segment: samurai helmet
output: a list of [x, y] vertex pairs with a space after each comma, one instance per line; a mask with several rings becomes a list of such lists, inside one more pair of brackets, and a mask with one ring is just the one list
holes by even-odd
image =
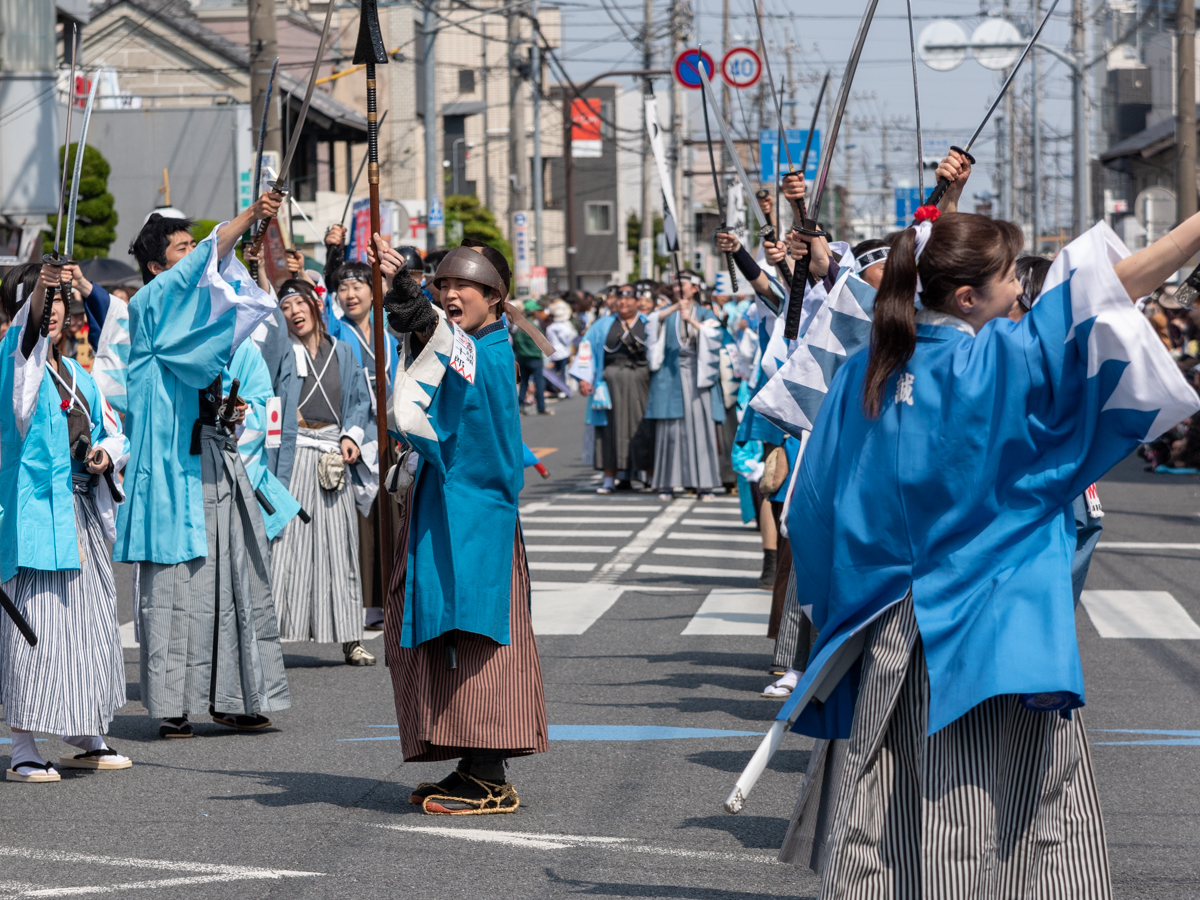
[[432, 281], [435, 287], [441, 288], [439, 281], [444, 278], [454, 277], [470, 281], [493, 289], [503, 297], [507, 292], [507, 287], [498, 271], [482, 254], [473, 249], [465, 247], [458, 247], [449, 251], [438, 266]]

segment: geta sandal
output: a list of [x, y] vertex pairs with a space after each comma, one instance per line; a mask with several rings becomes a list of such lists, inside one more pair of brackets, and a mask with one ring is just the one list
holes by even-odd
[[186, 717], [181, 717], [177, 718], [169, 718], [165, 719], [160, 723], [159, 730], [159, 738], [190, 738], [194, 737], [194, 732], [191, 724]]
[[[61, 777], [49, 762], [39, 763], [31, 761], [26, 761], [13, 764], [6, 772], [6, 779], [10, 781], [29, 783], [54, 782], [60, 781]], [[16, 771], [23, 768], [38, 770], [29, 774], [22, 774]]]
[[480, 815], [515, 812], [519, 806], [519, 799], [511, 783], [502, 783], [486, 782], [468, 773], [466, 782], [458, 789], [452, 792], [427, 796], [422, 803], [422, 809], [426, 814], [437, 815]]
[[60, 766], [66, 768], [96, 770], [117, 770], [131, 768], [132, 760], [125, 758], [120, 761], [110, 760], [106, 757], [117, 757], [122, 756], [110, 747], [104, 747], [96, 750], [78, 754], [72, 757], [68, 756], [60, 757]]
[[213, 711], [211, 715], [213, 722], [239, 731], [258, 731], [271, 726], [271, 721], [263, 715], [251, 715], [224, 713]]

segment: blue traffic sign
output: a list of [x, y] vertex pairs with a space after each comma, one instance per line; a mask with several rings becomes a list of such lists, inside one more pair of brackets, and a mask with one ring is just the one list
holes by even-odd
[[922, 203], [920, 187], [895, 187], [894, 191], [895, 209], [895, 228], [906, 228], [912, 224], [915, 211]]
[[[777, 129], [760, 131], [761, 181], [769, 184], [776, 180], [776, 172], [781, 170], [778, 157], [782, 155], [782, 168], [786, 170], [789, 156], [780, 153]], [[792, 163], [798, 167], [802, 160], [805, 143], [807, 139], [807, 129], [787, 129], [785, 133]], [[812, 180], [816, 178], [821, 149], [821, 133], [818, 129], [814, 135], [806, 170], [804, 174], [806, 180]]]
[[699, 66], [698, 59], [702, 60], [706, 75], [711, 82], [715, 68], [712, 57], [705, 51], [694, 48], [688, 48], [679, 53], [674, 62], [674, 71], [676, 80], [684, 87], [691, 89], [700, 89], [702, 84], [699, 74]]

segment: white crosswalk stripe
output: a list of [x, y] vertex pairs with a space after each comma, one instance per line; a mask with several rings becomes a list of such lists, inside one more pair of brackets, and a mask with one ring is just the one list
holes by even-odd
[[714, 589], [710, 591], [698, 610], [683, 631], [682, 635], [766, 635], [772, 598], [771, 592], [763, 590]]
[[675, 566], [648, 564], [638, 565], [636, 572], [643, 574], [672, 575], [683, 577], [701, 577], [716, 580], [742, 580], [747, 579], [758, 580], [759, 572], [746, 570], [742, 571], [705, 567]]
[[672, 540], [719, 543], [740, 543], [761, 545], [761, 537], [756, 533], [751, 535], [729, 534], [724, 534], [713, 532], [674, 532], [667, 535], [667, 539]]
[[1101, 638], [1132, 638], [1170, 640], [1200, 640], [1200, 627], [1168, 591], [1086, 590], [1082, 592], [1081, 601]]
[[527, 552], [544, 552], [563, 553], [567, 552], [589, 554], [606, 554], [614, 552], [616, 547], [612, 545], [539, 545], [527, 544], [525, 548]]
[[712, 559], [715, 555], [725, 559], [732, 559], [761, 561], [763, 554], [760, 552], [730, 550], [726, 549], [717, 551], [707, 548], [686, 548], [665, 547], [652, 550], [655, 555], [696, 557]]
[[523, 527], [522, 532], [525, 537], [590, 537], [623, 538], [629, 537], [633, 532], [627, 529], [623, 530], [559, 529], [540, 530]]
[[524, 521], [534, 524], [553, 523], [599, 524], [612, 523], [644, 523], [648, 518], [644, 516], [633, 517], [625, 516], [538, 516], [522, 517]]
[[598, 563], [575, 562], [547, 562], [530, 560], [528, 564], [530, 571], [550, 571], [590, 573], [597, 567]]
[[681, 522], [680, 525], [689, 526], [711, 528], [727, 528], [738, 531], [743, 531], [754, 528], [753, 523], [742, 524], [738, 521], [710, 519], [686, 519]]

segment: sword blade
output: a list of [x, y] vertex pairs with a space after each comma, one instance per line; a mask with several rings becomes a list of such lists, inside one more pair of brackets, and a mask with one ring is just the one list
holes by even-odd
[[1058, 4], [1058, 0], [1053, 0], [1048, 10], [1011, 70], [995, 99], [972, 136], [964, 148], [968, 153], [992, 116], [1005, 95], [1015, 76], [1026, 58], [1029, 54]]
[[801, 162], [801, 173], [806, 173], [808, 160], [819, 117], [830, 76], [828, 69], [822, 82], [814, 109], [813, 114], [807, 134]]
[[69, 86], [69, 96], [63, 152], [62, 172], [60, 186], [60, 197], [57, 210], [54, 249], [53, 255], [56, 259], [59, 254], [60, 238], [66, 193], [67, 180], [66, 163], [66, 155], [70, 140], [72, 115], [75, 99], [75, 80], [78, 51], [78, 25], [73, 23], [72, 42], [72, 65]]
[[[745, 191], [747, 198], [754, 198], [755, 192], [743, 167], [722, 116], [716, 116], [716, 121], [724, 143], [732, 159], [736, 171]], [[696, 69], [703, 86], [703, 91], [715, 111], [717, 107], [717, 102], [704, 66], [700, 64]], [[766, 220], [758, 204], [751, 204], [761, 229], [766, 227]]]
[[81, 129], [77, 144], [73, 170], [72, 184], [69, 197], [64, 253], [68, 259], [72, 256], [74, 247], [77, 205], [83, 159], [86, 146], [88, 130], [98, 85], [98, 78], [93, 78], [81, 125]]
[[836, 141], [861, 53], [879, 0], [868, 0], [840, 86], [833, 113], [829, 135], [824, 147], [814, 193], [809, 207], [812, 220], [818, 219], [821, 204], [836, 145]]
[[[761, 20], [761, 12], [757, 3], [754, 5], [756, 22], [760, 41], [760, 47], [766, 72], [768, 84], [770, 85], [772, 97], [777, 114], [778, 130], [781, 138], [786, 137], [782, 115], [781, 98], [776, 90], [770, 65], [768, 52]], [[784, 139], [783, 144], [790, 172], [796, 172], [790, 154], [790, 148]], [[778, 151], [776, 157], [776, 168], [778, 168]]]
[[278, 177], [273, 186], [276, 190], [283, 190], [286, 186], [287, 174], [290, 170], [290, 164], [297, 148], [315, 87], [330, 31], [332, 14], [335, 4], [331, 2], [328, 4], [322, 33], [317, 52], [301, 109], [296, 119], [285, 155], [279, 169]]
[[268, 119], [274, 83], [280, 58], [276, 57], [273, 63], [265, 93], [263, 104], [260, 116], [260, 124], [257, 143], [255, 169], [251, 202], [257, 199], [260, 193], [262, 162], [262, 158], [268, 127]]
[[919, 94], [914, 32], [911, 4], [911, 0], [906, 0], [908, 27], [910, 38], [910, 55], [913, 77], [915, 117], [916, 127], [919, 196], [924, 198], [923, 161], [923, 144], [921, 126]]

